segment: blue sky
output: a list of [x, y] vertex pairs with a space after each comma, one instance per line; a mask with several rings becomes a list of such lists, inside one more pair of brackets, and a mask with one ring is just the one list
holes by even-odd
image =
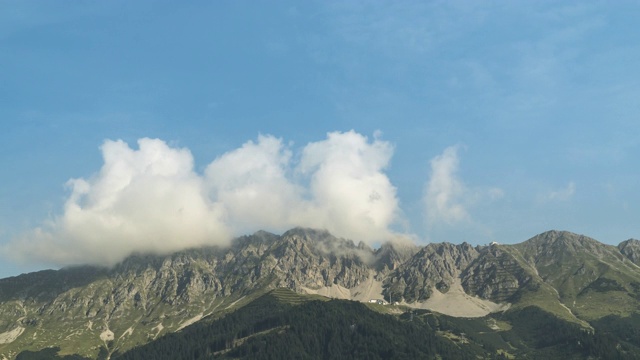
[[[548, 229], [571, 230], [613, 244], [640, 235], [639, 149], [640, 120], [640, 30], [636, 24], [640, 5], [634, 2], [478, 1], [411, 2], [241, 1], [196, 1], [22, 2], [0, 1], [0, 162], [2, 169], [0, 192], [0, 277], [79, 262], [114, 263], [131, 251], [167, 251], [214, 242], [262, 228], [278, 233], [293, 225], [326, 227], [339, 235], [375, 244], [388, 238], [407, 236], [419, 242], [517, 243]], [[172, 222], [176, 206], [189, 215]]]

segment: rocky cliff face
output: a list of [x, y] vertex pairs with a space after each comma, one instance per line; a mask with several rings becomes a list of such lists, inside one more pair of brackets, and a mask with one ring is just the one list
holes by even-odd
[[630, 239], [620, 243], [618, 246], [619, 251], [635, 264], [640, 266], [640, 240]]
[[513, 302], [516, 294], [520, 289], [531, 281], [532, 276], [522, 264], [511, 253], [500, 246], [492, 245], [482, 249], [473, 263], [465, 269], [461, 275], [462, 285], [466, 292], [477, 295], [482, 298], [491, 300], [497, 302]]
[[375, 251], [375, 270], [383, 274], [387, 274], [396, 269], [405, 263], [417, 253], [421, 249], [417, 245], [405, 242], [401, 242], [399, 243], [384, 243], [380, 248]]
[[453, 282], [459, 275], [478, 255], [477, 250], [467, 243], [456, 245], [448, 243], [428, 244], [388, 276], [384, 282], [385, 294], [389, 298], [403, 300], [408, 302], [423, 301], [429, 298], [435, 289], [441, 292], [446, 293]]
[[168, 332], [173, 332], [210, 315], [220, 316], [272, 288], [285, 287], [300, 292], [316, 289], [354, 289], [415, 306], [429, 299], [455, 293], [459, 301], [477, 298], [519, 306], [536, 305], [569, 319], [604, 316], [609, 311], [595, 304], [602, 299], [624, 312], [637, 311], [640, 297], [639, 243], [636, 239], [624, 242], [617, 248], [577, 234], [554, 231], [541, 234], [521, 244], [472, 247], [468, 244], [433, 243], [421, 248], [410, 244], [384, 244], [377, 250], [336, 237], [325, 231], [297, 228], [280, 235], [263, 232], [238, 238], [228, 248], [210, 247], [188, 250], [165, 256], [137, 254], [111, 269], [84, 266], [53, 271], [43, 271], [0, 280], [0, 357], [13, 358], [20, 350], [59, 346], [65, 351], [95, 357], [99, 351], [105, 356], [152, 340]]
[[[255, 263], [250, 263], [240, 282], [246, 287], [255, 282], [266, 279], [273, 278], [273, 286], [286, 287], [299, 291], [304, 287], [313, 289], [334, 284], [349, 288], [355, 287], [369, 276], [369, 266], [372, 259], [372, 250], [362, 246], [358, 247], [351, 241], [336, 238], [327, 232], [307, 229], [294, 229], [283, 234], [280, 240], [275, 242], [262, 253], [259, 258], [255, 257]], [[241, 254], [240, 259], [246, 258], [246, 254]], [[251, 269], [256, 269], [252, 274]]]

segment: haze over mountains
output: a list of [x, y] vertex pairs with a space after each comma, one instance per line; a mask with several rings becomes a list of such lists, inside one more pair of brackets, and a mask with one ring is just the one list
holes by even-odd
[[164, 256], [139, 254], [130, 256], [112, 268], [86, 266], [36, 272], [0, 280], [0, 356], [11, 359], [24, 350], [38, 351], [45, 348], [59, 347], [62, 354], [77, 354], [92, 358], [113, 356], [205, 320], [210, 321], [251, 303], [263, 294], [277, 288], [288, 288], [298, 293], [364, 302], [379, 300], [396, 304], [383, 307], [384, 311], [398, 314], [415, 309], [422, 309], [456, 317], [491, 320], [495, 314], [519, 314], [533, 307], [559, 320], [590, 332], [598, 332], [598, 322], [613, 315], [624, 319], [640, 311], [640, 240], [626, 240], [618, 246], [606, 245], [585, 236], [563, 231], [548, 231], [519, 244], [474, 246], [467, 244], [434, 243], [421, 247], [404, 242], [387, 243], [374, 250], [366, 244], [336, 237], [324, 230], [295, 228], [279, 236], [264, 231], [234, 239], [229, 247], [214, 246], [193, 248]]

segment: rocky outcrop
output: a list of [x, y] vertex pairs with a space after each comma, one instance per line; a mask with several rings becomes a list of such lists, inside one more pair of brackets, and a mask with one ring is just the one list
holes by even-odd
[[467, 243], [456, 245], [448, 243], [428, 244], [389, 275], [384, 282], [384, 292], [387, 297], [393, 299], [402, 299], [407, 302], [423, 301], [429, 298], [435, 289], [441, 292], [447, 292], [451, 284], [460, 274], [478, 255], [477, 250]]
[[636, 265], [640, 266], [640, 240], [633, 239], [629, 239], [620, 243], [618, 246], [619, 251]]
[[295, 229], [287, 232], [262, 255], [262, 260], [253, 274], [255, 281], [265, 277], [273, 277], [275, 286], [287, 287], [299, 291], [304, 287], [314, 289], [334, 284], [349, 288], [355, 287], [361, 282], [367, 279], [369, 272], [369, 264], [373, 251], [369, 248], [358, 247], [351, 241], [337, 238], [325, 231], [321, 231], [305, 229]]
[[525, 285], [531, 281], [532, 276], [513, 255], [506, 251], [501, 246], [493, 245], [482, 249], [478, 257], [461, 273], [462, 285], [467, 293], [476, 295], [482, 298], [491, 300], [495, 302], [512, 302], [515, 294]]
[[382, 246], [375, 251], [375, 270], [383, 274], [387, 274], [396, 269], [405, 263], [419, 251], [420, 251], [420, 247], [412, 243], [404, 242], [399, 242], [393, 243], [389, 242], [381, 245]]

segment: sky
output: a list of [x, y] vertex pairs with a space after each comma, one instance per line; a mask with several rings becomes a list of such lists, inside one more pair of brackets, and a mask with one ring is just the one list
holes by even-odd
[[574, 231], [612, 245], [640, 235], [640, 166], [640, 29], [637, 25], [640, 3], [628, 1], [259, 1], [0, 1], [0, 277], [82, 263], [113, 265], [133, 252], [166, 253], [193, 246], [228, 243], [231, 238], [264, 229], [278, 234], [296, 226], [324, 228], [337, 235], [374, 246], [402, 237], [417, 242], [517, 243], [551, 229]]

